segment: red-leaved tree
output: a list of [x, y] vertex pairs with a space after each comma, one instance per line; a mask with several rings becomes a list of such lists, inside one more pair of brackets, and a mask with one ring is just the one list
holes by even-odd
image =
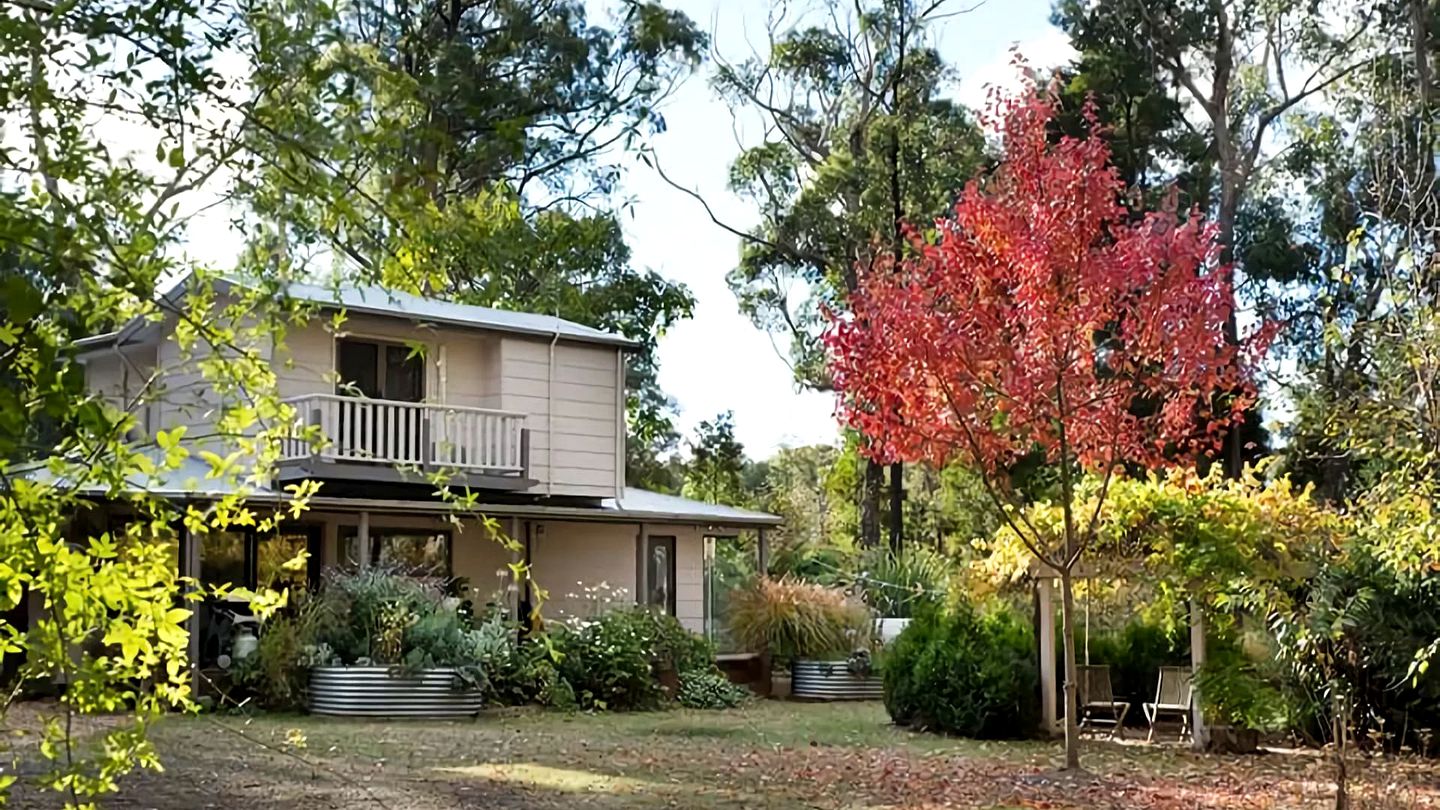
[[[1109, 161], [1109, 151], [1089, 108], [1090, 137], [1054, 139], [1051, 125], [1057, 111], [1054, 94], [1035, 91], [993, 103], [989, 116], [1003, 136], [1003, 160], [993, 172], [968, 184], [951, 217], [937, 222], [938, 239], [916, 240], [910, 255], [866, 274], [845, 315], [836, 315], [826, 336], [843, 422], [869, 436], [868, 450], [882, 461], [966, 462], [978, 470], [1009, 527], [1062, 583], [1067, 767], [1078, 767], [1072, 574], [1093, 535], [1111, 475], [1123, 465], [1161, 466], [1213, 450], [1253, 397], [1243, 357], [1225, 338], [1225, 324], [1231, 310], [1230, 269], [1219, 266], [1214, 229], [1195, 216], [1181, 217], [1171, 208], [1137, 217], [1122, 204], [1126, 190]], [[1038, 450], [1059, 470], [1064, 536], [1050, 536], [1030, 524], [1008, 484], [1008, 465]], [[1098, 499], [1082, 510], [1075, 504], [1076, 475], [1084, 469], [1098, 476]]]

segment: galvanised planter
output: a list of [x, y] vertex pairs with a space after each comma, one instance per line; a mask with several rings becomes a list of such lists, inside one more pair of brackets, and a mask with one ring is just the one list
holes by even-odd
[[311, 672], [309, 687], [309, 706], [311, 713], [319, 715], [369, 717], [462, 718], [476, 715], [484, 705], [480, 691], [465, 684], [454, 669], [444, 668], [423, 669], [413, 673], [397, 674], [395, 668], [380, 666], [332, 666], [314, 668]]
[[826, 660], [798, 659], [791, 665], [791, 696], [796, 699], [813, 700], [879, 700], [883, 698], [883, 681], [877, 673], [858, 674], [851, 672], [847, 659]]

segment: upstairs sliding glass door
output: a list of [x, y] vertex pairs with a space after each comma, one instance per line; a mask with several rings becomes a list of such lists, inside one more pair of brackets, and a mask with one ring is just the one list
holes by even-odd
[[408, 345], [350, 338], [338, 340], [336, 348], [337, 394], [382, 401], [339, 408], [337, 440], [346, 454], [394, 462], [420, 459], [428, 431], [423, 410], [392, 403], [421, 403], [425, 394], [424, 358]]

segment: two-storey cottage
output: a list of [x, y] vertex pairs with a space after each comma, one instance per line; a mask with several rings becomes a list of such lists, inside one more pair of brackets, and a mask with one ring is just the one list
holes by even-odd
[[[305, 478], [322, 482], [309, 510], [277, 532], [230, 531], [181, 536], [181, 571], [204, 582], [255, 585], [314, 582], [327, 567], [389, 565], [464, 581], [478, 600], [495, 599], [517, 615], [527, 614], [530, 590], [511, 586], [510, 562], [528, 562], [538, 585], [548, 590], [547, 616], [588, 610], [585, 588], [623, 589], [626, 598], [667, 611], [696, 632], [708, 627], [703, 564], [708, 538], [776, 526], [776, 516], [629, 488], [625, 480], [625, 365], [635, 344], [620, 336], [554, 317], [457, 304], [371, 287], [328, 288], [294, 283], [286, 292], [315, 306], [316, 315], [264, 350], [277, 375], [281, 395], [324, 441], [289, 443], [272, 480], [251, 499], [284, 501], [286, 485]], [[221, 395], [179, 357], [172, 320], [136, 322], [82, 342], [88, 384], [122, 408], [144, 399], [137, 421], [146, 432], [186, 425], [191, 437], [205, 436], [219, 409]], [[224, 647], [224, 604], [210, 604], [193, 619], [192, 654], [203, 667], [213, 661]], [[167, 497], [198, 502], [225, 494], [195, 461], [158, 488]], [[425, 473], [445, 469], [455, 485], [480, 493], [479, 502], [461, 511], [437, 496]], [[509, 551], [482, 529], [479, 514], [497, 521], [519, 550]], [[290, 571], [281, 565], [309, 549], [308, 571]], [[164, 396], [136, 398], [138, 385], [159, 386]], [[183, 281], [171, 295], [185, 295]]]

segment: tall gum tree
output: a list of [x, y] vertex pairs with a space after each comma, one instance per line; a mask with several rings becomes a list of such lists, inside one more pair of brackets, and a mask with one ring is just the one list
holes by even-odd
[[[746, 146], [730, 167], [730, 190], [753, 207], [759, 221], [748, 227], [711, 218], [742, 241], [738, 261], [726, 278], [743, 314], [787, 347], [796, 384], [819, 391], [830, 387], [821, 340], [825, 309], [839, 307], [857, 285], [856, 270], [899, 248], [900, 222], [930, 219], [950, 208], [954, 192], [984, 161], [983, 136], [969, 111], [950, 96], [956, 73], [935, 47], [934, 26], [968, 10], [963, 4], [932, 0], [869, 0], [857, 3], [817, 0], [792, 7], [779, 5], [767, 21], [764, 50], [736, 63], [717, 55], [712, 85], [743, 128], [759, 123], [761, 142]], [[859, 482], [859, 539], [867, 546], [881, 542], [883, 467], [866, 463]], [[891, 466], [889, 541], [896, 549], [902, 544], [903, 491], [901, 470]]]
[[[882, 461], [966, 462], [982, 473], [986, 490], [1008, 527], [1061, 583], [1064, 632], [1066, 767], [1079, 767], [1072, 583], [1077, 565], [1091, 542], [1112, 474], [1127, 465], [1161, 466], [1214, 450], [1254, 398], [1247, 363], [1263, 342], [1262, 334], [1243, 349], [1227, 338], [1232, 288], [1214, 226], [1169, 208], [1134, 218], [1123, 204], [1126, 187], [1113, 167], [1105, 138], [1052, 137], [1059, 106], [1053, 92], [1030, 91], [1021, 96], [993, 99], [988, 115], [1003, 138], [1003, 159], [991, 175], [969, 182], [949, 218], [936, 221], [933, 240], [915, 238], [912, 252], [863, 272], [847, 314], [833, 316], [825, 338], [844, 422], [869, 437], [867, 451]], [[1005, 477], [1006, 466], [1037, 449], [1059, 470], [1063, 529], [1056, 537], [1029, 523]], [[1098, 487], [1078, 512], [1077, 487], [1083, 470], [1095, 474]], [[1094, 136], [1096, 110], [1088, 107], [1083, 114]]]

